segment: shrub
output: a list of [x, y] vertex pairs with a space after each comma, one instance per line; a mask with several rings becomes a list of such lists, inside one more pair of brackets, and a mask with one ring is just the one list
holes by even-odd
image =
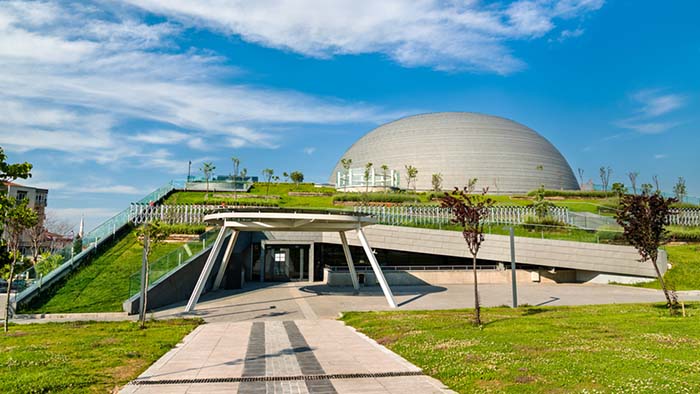
[[407, 194], [381, 193], [341, 193], [343, 194], [338, 194], [333, 197], [333, 202], [379, 202], [396, 203], [413, 202], [421, 197], [417, 195]]
[[668, 233], [668, 238], [673, 241], [699, 242], [700, 242], [700, 227], [690, 227], [672, 226], [667, 227]]
[[536, 230], [541, 231], [558, 231], [562, 230], [562, 227], [568, 227], [566, 224], [550, 216], [546, 216], [542, 218], [528, 216], [523, 223], [523, 227], [528, 230], [532, 231]]
[[206, 230], [206, 226], [202, 224], [203, 225], [179, 224], [161, 224], [161, 228], [166, 235], [175, 234], [203, 234]]
[[[573, 190], [544, 190], [544, 197], [570, 197], [593, 198], [606, 198], [615, 196], [614, 192], [595, 191]], [[539, 192], [538, 190], [534, 190], [527, 193], [528, 196], [532, 197], [536, 196]]]

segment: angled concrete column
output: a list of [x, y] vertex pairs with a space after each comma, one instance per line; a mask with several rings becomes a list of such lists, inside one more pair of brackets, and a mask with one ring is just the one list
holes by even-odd
[[359, 283], [358, 279], [352, 258], [345, 233], [345, 232], [341, 231], [339, 233], [342, 244], [343, 250], [349, 270], [353, 286], [356, 292], [360, 291], [359, 290]]
[[314, 281], [314, 277], [315, 273], [314, 272], [315, 264], [314, 257], [315, 259], [314, 252], [314, 243], [311, 243], [309, 250], [309, 265], [308, 269], [309, 275], [308, 281], [309, 283], [313, 283]]
[[219, 290], [220, 286], [231, 256], [234, 249], [237, 238], [239, 234], [239, 231], [233, 230], [231, 235], [222, 261], [219, 268], [212, 290]]
[[378, 280], [389, 305], [393, 308], [397, 308], [392, 292], [375, 257], [362, 229], [358, 227], [357, 232], [358, 237], [367, 256], [373, 269], [374, 273]]
[[222, 227], [213, 245], [204, 267], [201, 273], [196, 285], [185, 309], [185, 312], [189, 312], [193, 311], [203, 291], [214, 264], [217, 256], [221, 248], [226, 231], [226, 227]]

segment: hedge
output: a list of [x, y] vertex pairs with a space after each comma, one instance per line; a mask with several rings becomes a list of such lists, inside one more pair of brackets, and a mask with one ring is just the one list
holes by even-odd
[[420, 196], [416, 195], [406, 194], [370, 193], [344, 193], [333, 196], [333, 202], [379, 202], [396, 203], [413, 202], [420, 199]]
[[[548, 190], [550, 189], [544, 191], [544, 197], [571, 197], [594, 198], [605, 198], [614, 197], [617, 195], [615, 193], [610, 191], [606, 192], [602, 191], [595, 191], [573, 190]], [[536, 196], [539, 192], [539, 190], [531, 190], [527, 195], [531, 197]]]

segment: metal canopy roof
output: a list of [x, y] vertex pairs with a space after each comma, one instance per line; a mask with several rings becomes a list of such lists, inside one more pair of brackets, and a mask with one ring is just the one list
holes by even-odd
[[370, 216], [357, 214], [350, 212], [337, 213], [333, 212], [321, 212], [317, 213], [289, 211], [268, 210], [255, 212], [245, 211], [218, 212], [206, 215], [204, 221], [221, 224], [223, 227], [245, 232], [252, 231], [292, 231], [315, 232], [337, 232], [355, 230], [376, 223], [375, 219]]

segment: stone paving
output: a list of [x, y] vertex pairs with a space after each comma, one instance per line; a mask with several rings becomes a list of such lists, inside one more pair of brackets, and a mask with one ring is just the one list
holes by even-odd
[[230, 323], [209, 323], [197, 328], [178, 345], [149, 368], [135, 381], [125, 387], [121, 392], [125, 394], [138, 393], [216, 393], [221, 392], [247, 394], [260, 393], [300, 393], [307, 394], [362, 393], [420, 394], [452, 392], [438, 381], [422, 374], [420, 369], [341, 322], [332, 320], [288, 320]]

